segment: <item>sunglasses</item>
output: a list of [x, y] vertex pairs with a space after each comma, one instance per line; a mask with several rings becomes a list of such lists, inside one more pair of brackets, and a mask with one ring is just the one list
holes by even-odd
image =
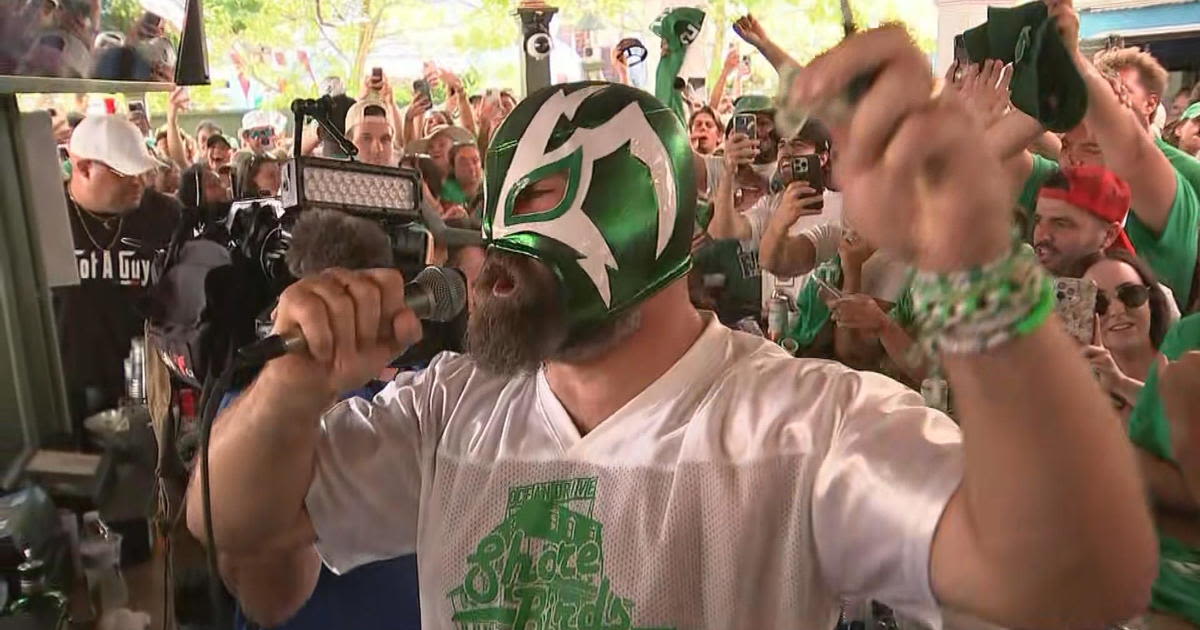
[[248, 136], [253, 139], [260, 140], [265, 140], [273, 138], [275, 134], [274, 128], [267, 127], [265, 128], [258, 128], [247, 131]]
[[[1116, 299], [1123, 303], [1127, 309], [1134, 309], [1146, 304], [1149, 298], [1149, 287], [1130, 283], [1120, 284], [1116, 289]], [[1095, 312], [1102, 317], [1107, 314], [1111, 300], [1105, 291], [1101, 290], [1097, 292]]]

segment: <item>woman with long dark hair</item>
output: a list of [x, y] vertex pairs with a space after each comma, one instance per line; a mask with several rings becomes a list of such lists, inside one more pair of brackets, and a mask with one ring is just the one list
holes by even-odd
[[1095, 282], [1098, 288], [1095, 344], [1085, 348], [1084, 353], [1105, 390], [1109, 393], [1122, 413], [1130, 411], [1152, 367], [1159, 358], [1158, 349], [1170, 324], [1172, 316], [1167, 297], [1147, 264], [1135, 255], [1122, 249], [1115, 248], [1086, 260], [1082, 277]]

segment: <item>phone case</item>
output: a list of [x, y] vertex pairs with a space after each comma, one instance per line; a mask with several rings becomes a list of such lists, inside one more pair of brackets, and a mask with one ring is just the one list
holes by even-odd
[[1059, 278], [1055, 280], [1056, 304], [1056, 311], [1063, 322], [1069, 334], [1082, 344], [1091, 346], [1093, 337], [1096, 313], [1095, 308], [1098, 290], [1096, 285], [1090, 280], [1071, 278]]
[[756, 129], [756, 120], [752, 114], [739, 114], [734, 117], [733, 122], [734, 127], [733, 130], [736, 133], [743, 133], [752, 139], [757, 138]]

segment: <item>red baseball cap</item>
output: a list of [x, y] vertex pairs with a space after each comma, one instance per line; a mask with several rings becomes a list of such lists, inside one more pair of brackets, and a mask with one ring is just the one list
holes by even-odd
[[1123, 226], [1130, 207], [1131, 193], [1128, 184], [1115, 174], [1101, 166], [1088, 165], [1089, 166], [1064, 167], [1059, 170], [1066, 182], [1066, 188], [1051, 185], [1043, 186], [1040, 191], [1040, 197], [1060, 200], [1087, 212], [1109, 223], [1116, 223], [1122, 226], [1112, 247], [1122, 248], [1130, 252], [1136, 252]]

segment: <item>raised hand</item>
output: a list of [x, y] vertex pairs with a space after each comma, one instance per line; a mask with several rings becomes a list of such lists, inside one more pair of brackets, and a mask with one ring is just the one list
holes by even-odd
[[1072, 0], [1045, 0], [1051, 18], [1055, 20], [1061, 39], [1068, 52], [1074, 53], [1078, 51], [1079, 44], [1080, 18]]
[[179, 113], [188, 109], [190, 105], [190, 98], [186, 87], [176, 87], [170, 94], [167, 111], [167, 118], [168, 122], [172, 122], [176, 121]]
[[970, 66], [962, 80], [959, 89], [959, 95], [970, 112], [979, 117], [980, 122], [984, 128], [988, 128], [1006, 114], [1010, 106], [1009, 91], [1012, 75], [1011, 67], [998, 60], [989, 60], [979, 64]]
[[464, 84], [460, 77], [453, 72], [447, 69], [440, 69], [439, 74], [440, 79], [446, 84], [448, 90], [458, 93], [461, 93], [464, 89]]
[[734, 70], [740, 64], [741, 58], [736, 47], [731, 45], [728, 50], [725, 58], [723, 67], [726, 72]]
[[[860, 234], [880, 247], [895, 250], [921, 268], [932, 271], [952, 271], [990, 262], [1007, 252], [1011, 219], [1007, 189], [999, 178], [980, 177], [980, 173], [1000, 173], [1000, 162], [977, 142], [983, 128], [953, 90], [945, 90], [936, 98], [932, 96], [933, 81], [926, 56], [919, 50], [902, 27], [890, 26], [855, 35], [815, 60], [793, 81], [788, 99], [806, 106], [831, 126], [835, 143], [843, 147], [839, 165], [843, 178], [846, 212]], [[838, 101], [854, 78], [874, 71], [874, 80], [847, 114], [841, 115], [829, 105]]]
[[750, 45], [760, 49], [765, 45], [772, 41], [761, 24], [752, 14], [748, 14], [735, 21], [733, 26], [735, 33]]
[[808, 182], [798, 181], [792, 183], [784, 190], [783, 195], [778, 207], [771, 217], [770, 222], [788, 230], [802, 217], [822, 214], [823, 208], [813, 207], [822, 201], [822, 195], [809, 186]]
[[759, 140], [749, 138], [745, 133], [732, 133], [725, 143], [725, 165], [728, 172], [736, 172], [740, 166], [751, 164], [758, 152]]

